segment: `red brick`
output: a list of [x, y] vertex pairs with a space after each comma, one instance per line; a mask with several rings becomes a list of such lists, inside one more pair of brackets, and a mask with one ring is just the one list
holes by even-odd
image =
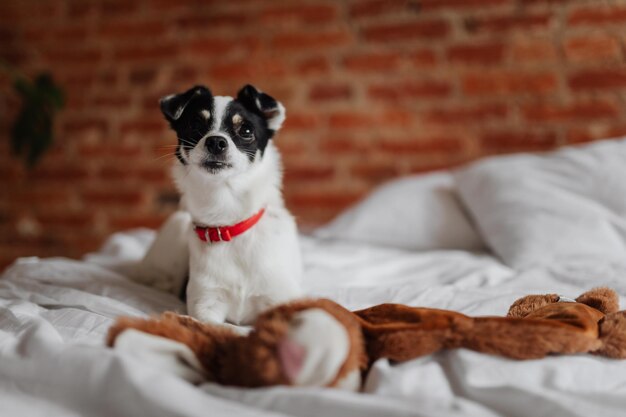
[[127, 167], [103, 166], [98, 173], [97, 176], [100, 179], [102, 179], [108, 182], [117, 181], [130, 178], [131, 173]]
[[262, 45], [260, 38], [253, 36], [240, 37], [226, 36], [204, 36], [202, 37], [193, 39], [181, 46], [183, 55], [187, 54], [196, 59], [206, 57], [212, 58], [219, 57], [230, 54], [251, 54], [259, 51]]
[[145, 199], [144, 194], [140, 191], [127, 191], [119, 190], [109, 191], [90, 190], [82, 192], [83, 203], [89, 207], [106, 206], [114, 206], [131, 207], [140, 205]]
[[66, 120], [60, 123], [63, 134], [68, 135], [84, 134], [88, 132], [96, 132], [100, 134], [106, 134], [108, 130], [108, 124], [105, 119], [84, 117], [79, 119], [71, 120]]
[[309, 208], [312, 207], [328, 207], [338, 209], [345, 207], [359, 200], [363, 195], [364, 193], [347, 191], [330, 191], [322, 192], [310, 191], [306, 191], [294, 192], [289, 195], [288, 202], [288, 206], [303, 207]]
[[50, 36], [52, 38], [56, 41], [68, 42], [77, 41], [84, 41], [88, 36], [88, 32], [86, 28], [78, 26], [76, 27], [62, 27], [54, 29], [52, 32], [49, 30], [45, 30], [44, 32], [46, 36]]
[[453, 169], [464, 164], [468, 162], [467, 160], [460, 158], [462, 159], [447, 162], [445, 163], [428, 160], [424, 160], [412, 161], [409, 166], [409, 173], [414, 174], [422, 174], [430, 172]]
[[45, 54], [46, 58], [52, 63], [56, 65], [96, 65], [103, 57], [102, 51], [98, 49], [76, 48], [65, 48], [67, 49], [48, 51]]
[[127, 46], [121, 47], [114, 52], [114, 59], [122, 61], [133, 62], [146, 61], [151, 62], [155, 61], [160, 62], [173, 60], [178, 55], [179, 48], [175, 45], [159, 43], [149, 46]]
[[[36, 28], [26, 29], [22, 36], [24, 40], [28, 42], [37, 43], [46, 40], [50, 34], [43, 28], [37, 27]], [[8, 32], [11, 37], [10, 41], [15, 41], [16, 36], [16, 32]]]
[[83, 144], [78, 147], [78, 153], [81, 157], [86, 158], [100, 159], [103, 158], [126, 158], [137, 159], [141, 154], [141, 147], [134, 145], [115, 143], [111, 144]]
[[532, 62], [543, 63], [556, 61], [558, 56], [557, 51], [551, 40], [545, 39], [527, 39], [525, 38], [512, 41], [512, 45], [509, 46], [511, 50], [511, 55], [514, 62]]
[[408, 58], [412, 65], [417, 68], [422, 68], [431, 67], [437, 64], [438, 60], [436, 53], [430, 49], [424, 49], [415, 51], [409, 54]]
[[344, 128], [348, 129], [361, 128], [366, 128], [374, 126], [376, 123], [373, 115], [365, 113], [345, 112], [336, 112], [331, 114], [329, 118], [329, 123], [331, 128]]
[[496, 64], [502, 62], [504, 54], [504, 43], [489, 43], [487, 44], [472, 44], [456, 45], [448, 48], [447, 53], [448, 60], [451, 62], [487, 64]]
[[155, 168], [143, 168], [138, 171], [138, 176], [141, 181], [145, 183], [145, 182], [159, 184], [167, 184], [171, 182], [171, 178], [169, 173], [169, 169], [161, 167]]
[[356, 2], [350, 9], [351, 15], [355, 17], [369, 17], [378, 16], [391, 13], [397, 13], [407, 11], [412, 11], [420, 13], [433, 11], [437, 11], [442, 9], [461, 10], [475, 8], [483, 9], [490, 6], [510, 5], [511, 0], [423, 0], [414, 2], [403, 0], [365, 0]]
[[488, 152], [534, 151], [535, 150], [545, 150], [557, 146], [558, 142], [558, 138], [556, 133], [552, 131], [531, 131], [527, 129], [520, 131], [516, 131], [513, 129], [505, 129], [503, 130], [486, 132], [480, 139], [480, 143], [484, 150]]
[[530, 73], [511, 70], [504, 71], [488, 71], [477, 73], [471, 73], [462, 77], [462, 88], [464, 93], [472, 96], [476, 95], [495, 94], [543, 94], [551, 92], [555, 90], [557, 86], [557, 79], [554, 73], [548, 72], [538, 72]]
[[622, 24], [626, 22], [626, 7], [620, 7], [600, 5], [595, 5], [591, 7], [583, 7], [575, 9], [570, 13], [567, 19], [567, 23], [572, 26], [585, 25], [601, 26], [609, 24]]
[[320, 166], [312, 164], [306, 164], [306, 165], [294, 163], [288, 163], [285, 168], [285, 177], [286, 181], [294, 181], [294, 180], [307, 182], [310, 181], [318, 181], [322, 180], [327, 181], [331, 179], [334, 175], [335, 169], [331, 166]]
[[401, 60], [401, 56], [397, 53], [361, 53], [359, 54], [353, 54], [348, 56], [343, 59], [343, 66], [347, 69], [354, 72], [378, 72], [394, 70], [399, 67]]
[[97, 82], [97, 78], [92, 69], [87, 72], [69, 73], [63, 74], [59, 74], [57, 78], [58, 82], [64, 87], [68, 95], [80, 93], [78, 94], [83, 94], [85, 90], [94, 86]]
[[301, 139], [294, 134], [289, 132], [285, 133], [281, 133], [277, 145], [284, 159], [289, 159], [295, 156], [298, 156], [304, 154], [306, 150], [300, 143], [298, 143], [297, 139]]
[[74, 0], [68, 2], [67, 11], [68, 16], [73, 19], [81, 19], [86, 17], [96, 12], [96, 3], [88, 3], [82, 0]]
[[357, 2], [350, 7], [350, 14], [355, 17], [359, 17], [378, 16], [393, 12], [403, 11], [407, 8], [408, 2], [405, 0], [362, 0]]
[[148, 118], [146, 119], [141, 119], [123, 122], [120, 127], [120, 132], [122, 135], [131, 134], [137, 134], [146, 135], [157, 134], [161, 133], [166, 130], [167, 126], [165, 121], [158, 118]]
[[504, 6], [514, 3], [510, 0], [420, 0], [418, 4], [418, 10], [422, 12], [445, 9], [458, 10], [470, 9], [472, 8], [482, 10], [480, 11], [487, 10], [491, 6]]
[[602, 60], [616, 60], [621, 58], [621, 47], [618, 39], [606, 34], [604, 35], [590, 35], [573, 37], [566, 40], [563, 47], [567, 59], [573, 62], [584, 62]]
[[14, 41], [17, 37], [17, 33], [14, 31], [7, 28], [0, 28], [0, 43], [9, 43]]
[[97, 79], [99, 83], [104, 84], [109, 88], [114, 87], [118, 79], [119, 78], [117, 73], [113, 72], [113, 70], [104, 70], [99, 73]]
[[292, 131], [310, 130], [318, 128], [320, 126], [321, 122], [320, 118], [317, 115], [304, 113], [291, 112], [287, 114], [285, 122], [282, 129], [288, 131]]
[[460, 152], [463, 148], [462, 142], [459, 138], [449, 137], [439, 137], [435, 138], [425, 139], [420, 138], [384, 139], [378, 143], [377, 149], [395, 154], [403, 155], [407, 153], [429, 154], [436, 153], [444, 153], [452, 154]]
[[626, 68], [619, 66], [621, 67], [617, 67], [602, 69], [591, 69], [578, 71], [569, 76], [568, 83], [571, 89], [576, 90], [601, 89], [609, 89], [622, 88], [626, 87]]
[[361, 153], [366, 149], [367, 145], [361, 142], [364, 142], [355, 137], [346, 137], [346, 135], [336, 135], [327, 136], [325, 135], [319, 142], [319, 149], [326, 154], [353, 154]]
[[100, 7], [100, 12], [102, 16], [109, 18], [115, 18], [124, 17], [128, 18], [131, 14], [139, 10], [139, 3], [126, 1], [127, 0], [105, 0], [98, 3]]
[[337, 14], [337, 9], [334, 5], [326, 4], [313, 4], [309, 5], [303, 4], [297, 5], [287, 5], [275, 6], [264, 9], [258, 13], [258, 17], [262, 20], [269, 23], [292, 21], [298, 23], [319, 23], [328, 22], [334, 20]]
[[329, 124], [331, 128], [344, 129], [366, 129], [374, 127], [386, 128], [395, 127], [406, 127], [410, 125], [414, 117], [411, 112], [399, 110], [394, 110], [385, 112], [367, 113], [348, 111], [339, 111], [335, 112], [329, 116]]
[[400, 173], [398, 166], [394, 161], [386, 163], [358, 162], [351, 168], [351, 173], [358, 178], [364, 179], [368, 181], [377, 183], [398, 176]]
[[383, 24], [374, 25], [367, 27], [363, 30], [363, 36], [367, 41], [378, 42], [389, 42], [412, 41], [428, 39], [439, 39], [444, 38], [450, 33], [450, 26], [446, 21], [439, 19], [435, 20], [423, 20], [407, 23]]
[[424, 120], [428, 122], [461, 126], [474, 123], [481, 123], [490, 120], [501, 120], [506, 118], [509, 113], [507, 105], [502, 103], [494, 103], [492, 104], [484, 104], [457, 106], [441, 108], [435, 108], [424, 113]]
[[209, 8], [210, 12], [198, 12], [197, 10], [191, 15], [187, 14], [176, 20], [176, 26], [179, 31], [205, 34], [208, 27], [212, 30], [223, 29], [239, 29], [247, 26], [251, 26], [255, 23], [256, 15], [253, 13], [231, 12], [218, 12]]
[[163, 11], [171, 13], [187, 11], [189, 10], [189, 4], [185, 2], [181, 2], [177, 0], [150, 0], [148, 7], [150, 10], [154, 10]]
[[600, 123], [588, 124], [581, 126], [569, 128], [566, 133], [566, 139], [568, 144], [576, 144], [601, 139], [620, 137], [626, 136], [626, 124], [612, 121], [607, 121]]
[[523, 116], [527, 121], [534, 122], [555, 122], [574, 121], [599, 119], [617, 117], [620, 112], [619, 105], [614, 101], [601, 101], [595, 100], [593, 101], [588, 101], [571, 103], [566, 105], [550, 104], [543, 103], [523, 106], [522, 111]]
[[47, 211], [46, 212], [40, 213], [35, 216], [37, 221], [45, 228], [49, 228], [51, 227], [55, 229], [70, 228], [85, 228], [93, 225], [93, 217], [92, 213], [86, 211], [84, 212], [66, 212], [55, 213]]
[[122, 108], [128, 108], [131, 103], [131, 97], [125, 96], [116, 94], [108, 96], [103, 95], [99, 96], [94, 96], [92, 99], [92, 105], [105, 108], [117, 109]]
[[111, 21], [103, 24], [99, 30], [101, 36], [105, 38], [121, 39], [122, 40], [144, 38], [154, 39], [159, 37], [166, 33], [167, 26], [164, 22], [154, 21], [146, 21], [142, 22], [132, 21], [123, 22], [117, 21]]
[[274, 36], [271, 41], [271, 47], [280, 50], [287, 50], [296, 51], [310, 49], [331, 48], [344, 46], [352, 43], [352, 37], [349, 32], [342, 30], [334, 30], [332, 31], [320, 31], [316, 33], [303, 32], [287, 33], [282, 33]]
[[22, 172], [17, 166], [9, 166], [3, 165], [5, 166], [0, 166], [0, 181], [12, 182], [21, 176]]
[[[11, 256], [4, 255], [0, 255], [0, 273], [2, 273], [14, 262], [17, 257], [18, 256], [14, 256], [10, 255]], [[26, 253], [30, 254], [33, 252], [27, 252]], [[5, 252], [2, 250], [0, 250], [0, 252]]]
[[164, 92], [157, 94], [150, 94], [145, 96], [142, 101], [142, 108], [147, 111], [152, 112], [159, 108], [159, 101], [162, 97], [172, 93], [174, 87], [172, 87], [172, 91]]
[[349, 99], [352, 95], [352, 90], [350, 86], [346, 84], [318, 84], [313, 86], [309, 92], [309, 99], [312, 101], [324, 101], [333, 100], [331, 101]]
[[389, 82], [382, 84], [371, 85], [368, 90], [368, 94], [372, 99], [377, 100], [397, 101], [406, 99], [425, 98], [435, 98], [448, 97], [452, 91], [452, 87], [448, 82], [432, 80], [433, 81], [416, 81], [397, 83], [393, 84]]
[[482, 32], [482, 31], [499, 33], [513, 31], [517, 30], [529, 32], [535, 30], [544, 30], [549, 28], [552, 21], [552, 13], [543, 13], [493, 16], [481, 18], [469, 18], [465, 20], [465, 27], [468, 32]]
[[[171, 179], [169, 175], [169, 170], [166, 166], [151, 168], [137, 168], [133, 166], [128, 166], [125, 162], [123, 165], [103, 166], [97, 177], [110, 183], [121, 180], [138, 180], [144, 185], [152, 183], [157, 185], [170, 183]], [[170, 153], [174, 159], [173, 151], [170, 148]]]
[[289, 72], [287, 65], [279, 59], [258, 59], [252, 66], [247, 59], [235, 62], [215, 64], [209, 71], [209, 75], [212, 79], [221, 80], [237, 80], [242, 83], [249, 82], [254, 79], [272, 77], [281, 77], [286, 76]]
[[157, 70], [154, 68], [146, 68], [142, 69], [134, 69], [130, 71], [129, 76], [129, 80], [132, 85], [136, 85], [143, 86], [147, 85], [151, 83], [156, 79], [157, 75]]
[[[173, 69], [171, 75], [171, 82], [182, 85], [192, 85], [199, 84], [198, 80], [199, 76], [198, 69], [194, 66], [181, 65]], [[155, 101], [151, 103], [152, 105], [146, 108], [152, 109], [155, 103], [158, 103], [159, 96]]]
[[409, 110], [404, 110], [396, 108], [393, 110], [388, 110], [377, 114], [376, 120], [379, 126], [385, 129], [394, 128], [408, 128], [416, 117], [415, 113]]
[[8, 6], [8, 8], [0, 11], [3, 15], [6, 14], [6, 22], [14, 23], [17, 21], [28, 24], [34, 24], [47, 23], [49, 20], [58, 18], [61, 14], [63, 6], [61, 3], [55, 2], [46, 4], [42, 2], [43, 3], [38, 3], [33, 7], [26, 7], [22, 4], [16, 2], [15, 7]]
[[588, 142], [600, 139], [605, 139], [616, 136], [622, 136], [626, 135], [626, 125], [621, 125], [613, 126], [610, 124], [604, 123], [598, 124], [597, 122], [592, 125], [576, 126], [568, 128], [565, 134], [565, 138], [568, 144], [576, 144]]
[[74, 182], [86, 179], [88, 175], [88, 170], [82, 167], [66, 166], [38, 166], [33, 173], [39, 182], [43, 182], [74, 183]]
[[573, 3], [577, 1], [578, 0], [523, 0], [524, 4], [527, 5], [532, 6], [536, 6], [538, 5], [539, 7], [548, 5], [552, 5], [556, 6]]
[[330, 70], [330, 63], [327, 57], [321, 56], [314, 56], [312, 57], [303, 59], [303, 60], [297, 63], [296, 68], [298, 75], [316, 75], [328, 73]]
[[[12, 195], [18, 205], [27, 206], [29, 207], [38, 205], [45, 201], [45, 207], [49, 208], [52, 206], [62, 206], [67, 207], [72, 198], [73, 194], [70, 190], [57, 186], [51, 187], [47, 187], [43, 189], [36, 189], [30, 188], [26, 189], [22, 189]], [[81, 172], [79, 173], [86, 176], [86, 172]]]

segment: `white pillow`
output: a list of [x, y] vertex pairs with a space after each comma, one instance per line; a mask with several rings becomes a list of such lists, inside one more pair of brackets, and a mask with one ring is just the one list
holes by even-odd
[[456, 249], [471, 250], [482, 250], [484, 246], [458, 201], [452, 177], [448, 172], [408, 177], [393, 181], [376, 189], [366, 198], [341, 214], [329, 224], [312, 232], [316, 237], [350, 241], [376, 245], [381, 245], [410, 250]]
[[486, 243], [508, 265], [519, 268], [534, 266], [578, 262], [626, 262], [626, 139], [603, 141], [580, 147], [565, 148], [552, 153], [536, 155], [525, 154], [487, 159], [456, 172], [455, 177], [460, 196], [476, 222]]

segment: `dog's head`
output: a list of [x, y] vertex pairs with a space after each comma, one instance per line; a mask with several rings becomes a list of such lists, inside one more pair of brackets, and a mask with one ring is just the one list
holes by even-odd
[[178, 145], [175, 153], [180, 163], [194, 170], [199, 170], [209, 176], [228, 177], [244, 172], [263, 158], [265, 150], [271, 138], [280, 128], [285, 118], [285, 110], [281, 103], [250, 85], [246, 85], [238, 93], [236, 98], [221, 96], [213, 96], [210, 90], [203, 86], [196, 86], [183, 93], [171, 95], [162, 98], [160, 103], [163, 114], [178, 137]]

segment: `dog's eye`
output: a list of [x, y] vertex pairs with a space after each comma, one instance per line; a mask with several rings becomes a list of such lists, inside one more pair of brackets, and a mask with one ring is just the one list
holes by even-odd
[[238, 133], [240, 137], [246, 140], [252, 140], [254, 136], [254, 127], [249, 122], [246, 122], [242, 123], [239, 129]]

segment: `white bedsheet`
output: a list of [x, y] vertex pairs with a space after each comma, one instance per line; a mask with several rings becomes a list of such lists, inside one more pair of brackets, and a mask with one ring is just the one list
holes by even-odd
[[[360, 416], [623, 416], [626, 412], [626, 363], [587, 355], [556, 357], [533, 361], [513, 361], [463, 350], [445, 352], [393, 366], [384, 360], [377, 362], [366, 380], [365, 395], [326, 389], [277, 388], [246, 390], [207, 384], [196, 387], [177, 377], [152, 368], [104, 347], [103, 342], [108, 327], [118, 315], [148, 315], [167, 310], [184, 311], [184, 305], [172, 296], [132, 283], [122, 275], [130, 263], [141, 256], [152, 236], [151, 231], [114, 235], [101, 253], [87, 257], [87, 261], [24, 259], [7, 270], [0, 280], [0, 415], [24, 416], [214, 416], [225, 415]], [[511, 302], [524, 294], [554, 292], [573, 297], [593, 286], [606, 285], [615, 288], [626, 301], [626, 264], [571, 264], [560, 267], [514, 271], [491, 256], [459, 251], [412, 252], [303, 238], [307, 293], [331, 298], [352, 309], [389, 301], [457, 310], [472, 315], [505, 314]]]

